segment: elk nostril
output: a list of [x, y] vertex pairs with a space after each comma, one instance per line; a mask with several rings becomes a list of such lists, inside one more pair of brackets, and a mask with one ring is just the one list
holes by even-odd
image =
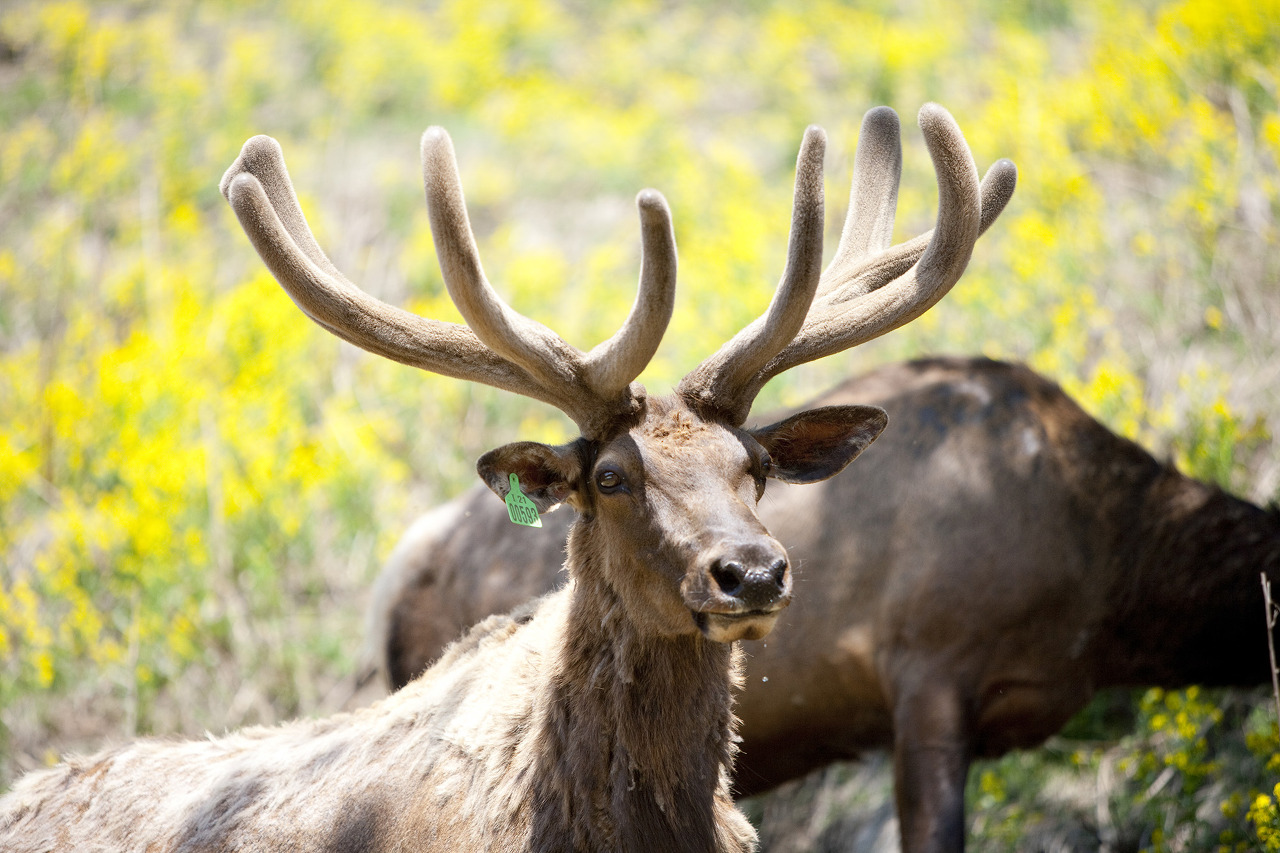
[[741, 594], [744, 570], [740, 564], [730, 561], [723, 562], [717, 561], [712, 567], [710, 573], [722, 592], [727, 595], [735, 597]]
[[784, 558], [778, 558], [770, 567], [773, 579], [776, 585], [781, 589], [784, 585], [789, 562]]

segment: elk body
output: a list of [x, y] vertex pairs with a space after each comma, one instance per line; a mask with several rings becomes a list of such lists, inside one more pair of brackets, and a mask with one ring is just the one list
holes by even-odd
[[501, 497], [516, 484], [541, 511], [568, 502], [579, 517], [568, 534], [567, 587], [516, 615], [485, 620], [412, 685], [373, 707], [348, 715], [183, 744], [143, 741], [32, 775], [0, 802], [0, 848], [11, 851], [104, 847], [119, 850], [748, 850], [756, 837], [728, 794], [734, 747], [733, 689], [739, 678], [736, 639], [766, 636], [792, 597], [791, 563], [755, 513], [767, 481], [814, 482], [838, 472], [884, 429], [884, 411], [863, 405], [823, 406], [753, 431], [741, 429], [753, 398], [766, 381], [789, 367], [854, 346], [909, 321], [935, 303], [961, 275], [981, 230], [999, 213], [1014, 188], [1013, 165], [1001, 160], [981, 184], [964, 139], [946, 111], [929, 104], [920, 118], [940, 182], [938, 224], [932, 235], [889, 247], [900, 164], [897, 117], [885, 108], [867, 114], [855, 161], [853, 203], [834, 261], [822, 272], [822, 131], [811, 127], [801, 146], [786, 268], [769, 309], [685, 378], [670, 397], [651, 398], [633, 381], [650, 359], [671, 316], [676, 252], [666, 203], [652, 190], [639, 195], [643, 248], [640, 295], [621, 331], [585, 354], [501, 302], [482, 273], [448, 136], [435, 128], [422, 137], [427, 202], [444, 280], [467, 326], [425, 319], [381, 303], [346, 281], [318, 248], [298, 207], [278, 146], [264, 136], [248, 141], [221, 186], [263, 260], [303, 312], [335, 334], [372, 352], [435, 372], [504, 388], [557, 406], [573, 419], [582, 434], [563, 447], [520, 442], [486, 453], [477, 464], [482, 479]]
[[[855, 399], [885, 408], [894, 424], [849, 473], [808, 488], [773, 487], [760, 506], [760, 516], [792, 557], [799, 594], [766, 642], [747, 646], [736, 791], [755, 794], [867, 748], [888, 747], [894, 751], [897, 801], [905, 851], [963, 849], [963, 790], [970, 760], [1037, 744], [1054, 733], [1102, 687], [1136, 685], [1255, 685], [1269, 679], [1265, 625], [1260, 613], [1258, 572], [1280, 570], [1280, 516], [1185, 476], [1093, 420], [1054, 384], [1024, 367], [981, 359], [948, 358], [890, 365], [846, 382], [810, 405], [837, 405]], [[426, 516], [403, 538], [380, 579], [371, 614], [380, 662], [394, 688], [411, 678], [466, 624], [555, 586], [568, 518], [549, 517], [547, 531], [508, 530], [479, 494], [472, 493]]]

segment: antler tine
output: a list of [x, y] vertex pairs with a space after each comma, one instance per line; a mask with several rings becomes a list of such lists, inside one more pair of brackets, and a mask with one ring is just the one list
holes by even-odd
[[423, 318], [377, 300], [347, 281], [318, 247], [297, 202], [278, 143], [268, 136], [256, 136], [246, 142], [238, 158], [224, 175], [219, 185], [261, 258], [294, 302], [315, 322], [352, 344], [400, 362], [457, 378], [476, 381], [532, 396], [555, 405], [557, 401], [532, 386], [529, 376], [518, 367], [494, 356], [465, 326]]
[[856, 151], [848, 212], [834, 256], [819, 285], [819, 296], [831, 291], [839, 279], [829, 271], [844, 269], [872, 254], [888, 248], [891, 243], [902, 164], [900, 125], [897, 113], [886, 105], [872, 109], [864, 115]]
[[240, 173], [247, 173], [258, 179], [270, 204], [288, 233], [292, 243], [308, 258], [330, 275], [341, 275], [316, 243], [297, 202], [279, 144], [270, 136], [260, 135], [246, 141], [238, 158], [225, 173], [220, 183], [220, 191], [229, 199], [230, 184]]
[[821, 128], [812, 125], [806, 130], [798, 156], [787, 261], [782, 278], [766, 313], [748, 325], [680, 382], [676, 393], [701, 410], [741, 423], [746, 417], [736, 418], [743, 390], [755, 374], [787, 345], [802, 327], [817, 289], [821, 273], [824, 204], [822, 167], [826, 138]]
[[934, 164], [939, 187], [938, 223], [932, 232], [866, 259], [861, 269], [850, 275], [851, 283], [835, 282], [813, 308], [797, 338], [757, 374], [749, 389], [756, 392], [773, 376], [799, 364], [839, 352], [893, 330], [915, 318], [939, 301], [963, 273], [979, 234], [996, 219], [1011, 196], [1016, 182], [1016, 170], [1008, 160], [997, 162], [980, 186], [972, 156], [956, 123], [946, 110], [935, 104], [925, 104], [918, 117]]
[[979, 236], [984, 234], [1004, 210], [1015, 191], [1017, 180], [1017, 170], [1015, 164], [1007, 158], [1002, 158], [991, 166], [983, 177], [980, 187], [982, 198], [981, 220], [979, 226]]
[[650, 361], [667, 327], [673, 307], [676, 276], [676, 250], [669, 208], [660, 193], [648, 189], [637, 196], [642, 232], [641, 280], [636, 302], [621, 330], [587, 354], [568, 344], [547, 327], [514, 311], [498, 296], [484, 275], [469, 221], [452, 143], [445, 129], [432, 126], [422, 137], [423, 173], [431, 225], [445, 283], [456, 306], [478, 338], [498, 354], [516, 363], [548, 388], [564, 388], [562, 409], [576, 421], [585, 435], [595, 435], [614, 416], [632, 407], [630, 384]]
[[448, 132], [435, 125], [423, 134], [421, 145], [424, 183], [432, 232], [444, 281], [451, 297], [467, 324], [489, 348], [546, 381], [564, 383], [572, 382], [583, 355], [545, 326], [514, 311], [498, 296], [484, 275], [467, 212], [453, 147]]
[[[851, 253], [843, 257], [838, 255], [824, 272], [820, 289], [814, 308], [848, 302], [899, 278], [917, 262], [931, 241], [935, 230], [931, 229], [913, 238], [876, 253], [859, 257]], [[1016, 166], [1009, 159], [1001, 159], [989, 167], [980, 184], [981, 206], [979, 237], [986, 232], [1003, 211], [1016, 188], [1017, 174]]]
[[655, 190], [644, 190], [636, 198], [641, 220], [642, 244], [640, 284], [635, 302], [622, 328], [610, 338], [594, 347], [585, 357], [584, 377], [588, 385], [606, 399], [614, 397], [633, 381], [653, 357], [671, 318], [674, 304], [677, 258], [670, 211], [663, 196]]

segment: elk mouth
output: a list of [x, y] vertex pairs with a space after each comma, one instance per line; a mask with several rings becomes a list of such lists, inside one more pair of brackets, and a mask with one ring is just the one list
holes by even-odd
[[742, 639], [752, 640], [761, 639], [770, 633], [780, 612], [789, 605], [792, 597], [791, 580], [784, 549], [772, 539], [766, 539], [764, 547], [753, 542], [730, 549], [723, 549], [687, 575], [681, 585], [681, 594], [699, 632], [712, 641], [727, 643]]
[[713, 641], [727, 643], [739, 640], [758, 640], [768, 635], [776, 622], [778, 615], [788, 602], [784, 602], [772, 608], [732, 612], [718, 612], [702, 610], [691, 610], [695, 625], [704, 636]]

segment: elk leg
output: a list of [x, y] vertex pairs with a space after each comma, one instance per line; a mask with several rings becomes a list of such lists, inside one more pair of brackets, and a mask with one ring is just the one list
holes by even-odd
[[970, 755], [963, 705], [959, 693], [951, 689], [935, 687], [899, 696], [895, 706], [894, 764], [896, 801], [900, 825], [903, 853], [960, 853], [965, 845], [964, 794]]

